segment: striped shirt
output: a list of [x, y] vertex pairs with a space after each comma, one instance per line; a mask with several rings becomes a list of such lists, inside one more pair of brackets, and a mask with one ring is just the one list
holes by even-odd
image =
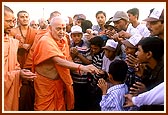
[[109, 88], [107, 91], [106, 95], [103, 95], [102, 98], [101, 103], [100, 101], [101, 111], [126, 111], [125, 107], [124, 109], [123, 107], [125, 100], [124, 95], [128, 93], [128, 88], [126, 84], [117, 84], [119, 85], [115, 85]]
[[[92, 57], [92, 64], [99, 69], [103, 68], [102, 67], [103, 60], [104, 54], [104, 52], [100, 52], [100, 53], [93, 56]], [[90, 74], [88, 77], [88, 80], [92, 86], [97, 87], [98, 87], [97, 84], [98, 80], [103, 77], [97, 74], [93, 74], [95, 75]]]
[[103, 68], [102, 67], [103, 62], [104, 52], [102, 52], [98, 54], [93, 56], [92, 59], [92, 64], [99, 69]]
[[[90, 48], [88, 47], [87, 43], [85, 43], [82, 39], [82, 42], [77, 46], [76, 46], [73, 44], [71, 44], [71, 47], [76, 47], [79, 53], [81, 54], [86, 58], [90, 60], [92, 59], [90, 52]], [[87, 73], [82, 73], [82, 75], [79, 75], [79, 73], [75, 71], [74, 71], [72, 72], [71, 73], [71, 77], [72, 75], [73, 82], [78, 83], [82, 83], [83, 84], [87, 83], [88, 79], [87, 81]], [[81, 60], [79, 60], [81, 59], [77, 57], [73, 59], [73, 62], [80, 64], [83, 64]]]

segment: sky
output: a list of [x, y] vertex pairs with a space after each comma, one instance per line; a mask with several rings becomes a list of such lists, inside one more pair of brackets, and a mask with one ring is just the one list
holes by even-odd
[[30, 17], [30, 20], [34, 20], [33, 19], [37, 20], [42, 17], [43, 17], [46, 19], [48, 19], [50, 15], [50, 13], [57, 10], [58, 11], [64, 16], [68, 16], [72, 17], [76, 14], [81, 13], [85, 14], [87, 19], [92, 21], [93, 24], [97, 24], [96, 20], [95, 15], [97, 11], [103, 11], [106, 13], [107, 19], [108, 19], [114, 15], [116, 11], [123, 11], [128, 12], [126, 11], [132, 8], [138, 8], [140, 12], [139, 22], [140, 21], [141, 21], [147, 17], [151, 8], [161, 7], [166, 8], [166, 2], [2, 2], [2, 5], [6, 5], [9, 6], [14, 12], [16, 17], [17, 12], [21, 10], [25, 10], [29, 13]]

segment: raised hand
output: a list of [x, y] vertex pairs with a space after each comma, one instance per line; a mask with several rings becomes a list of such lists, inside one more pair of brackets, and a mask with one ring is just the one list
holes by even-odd
[[134, 82], [136, 83], [132, 85], [134, 86], [130, 88], [130, 92], [129, 93], [135, 96], [145, 91], [146, 91], [146, 87], [143, 83], [139, 82]]
[[98, 80], [98, 84], [97, 85], [101, 88], [103, 95], [105, 95], [107, 91], [108, 87], [107, 82], [102, 78]]

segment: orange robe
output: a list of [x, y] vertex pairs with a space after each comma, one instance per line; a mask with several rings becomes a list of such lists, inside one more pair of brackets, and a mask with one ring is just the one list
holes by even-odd
[[[30, 44], [32, 47], [32, 45], [34, 41], [35, 35], [37, 34], [37, 30], [34, 29], [30, 27], [28, 27], [26, 36], [25, 40], [24, 38], [20, 36], [18, 38], [17, 34], [19, 33], [14, 33], [17, 35], [14, 35], [16, 39], [20, 40], [19, 41], [19, 46], [22, 46], [22, 44]], [[28, 51], [24, 49], [19, 47], [18, 52], [18, 61], [20, 64], [20, 66], [22, 69], [25, 63], [25, 61], [29, 52], [29, 49]]]
[[[43, 76], [36, 72], [37, 76], [34, 81], [35, 95], [35, 110], [57, 110], [61, 111], [70, 110], [74, 108], [74, 96], [72, 84], [72, 79], [70, 75], [70, 70], [64, 67], [54, 64], [54, 66], [57, 71], [59, 75], [59, 79], [55, 80], [48, 78], [45, 76]], [[44, 63], [47, 60], [51, 60], [49, 59], [55, 56], [60, 57], [66, 60], [68, 60], [70, 56], [69, 53], [69, 47], [67, 42], [67, 38], [65, 38], [59, 41], [54, 40], [51, 35], [49, 31], [47, 34], [40, 39], [35, 48], [33, 56], [33, 62], [34, 68], [40, 64]]]
[[45, 29], [43, 30], [38, 30], [38, 31], [34, 39], [33, 45], [31, 47], [28, 54], [23, 68], [32, 68], [32, 61], [34, 49], [37, 43], [40, 39], [48, 30], [49, 29]]
[[4, 39], [4, 110], [7, 111], [18, 111], [19, 103], [19, 93], [21, 85], [20, 74], [20, 66], [17, 60], [17, 51], [19, 43], [19, 41], [15, 39], [11, 38], [10, 38], [6, 36]]

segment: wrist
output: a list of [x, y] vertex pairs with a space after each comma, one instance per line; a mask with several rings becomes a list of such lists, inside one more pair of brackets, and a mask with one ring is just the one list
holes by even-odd
[[81, 74], [81, 64], [79, 64], [77, 68], [77, 72], [78, 72], [80, 76]]

